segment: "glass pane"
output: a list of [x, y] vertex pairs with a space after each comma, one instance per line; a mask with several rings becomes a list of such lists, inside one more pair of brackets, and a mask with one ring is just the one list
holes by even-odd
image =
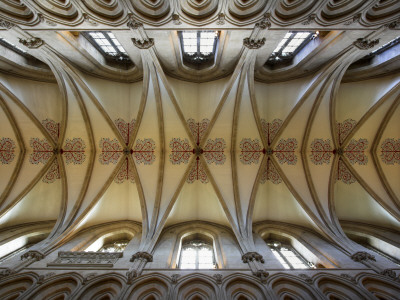
[[186, 268], [209, 269], [215, 269], [214, 260], [214, 256], [212, 247], [206, 244], [200, 240], [195, 240], [187, 244], [182, 247], [181, 257], [180, 262], [180, 268]]
[[197, 39], [197, 34], [196, 32], [192, 32], [184, 31], [186, 32], [182, 32], [182, 36], [184, 39], [189, 38], [193, 39]]

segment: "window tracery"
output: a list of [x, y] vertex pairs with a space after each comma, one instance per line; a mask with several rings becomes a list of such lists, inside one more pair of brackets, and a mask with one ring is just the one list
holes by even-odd
[[123, 252], [128, 244], [130, 242], [127, 240], [119, 240], [112, 243], [108, 243], [103, 245], [98, 251], [99, 252], [109, 252], [107, 253], [114, 252]]
[[214, 60], [216, 52], [217, 43], [219, 36], [219, 31], [183, 31], [179, 33], [181, 43], [181, 47], [184, 61], [189, 64], [197, 67], [202, 66], [207, 66], [211, 64]]
[[192, 240], [182, 245], [179, 267], [182, 269], [215, 269], [216, 265], [213, 248], [210, 244], [202, 240]]
[[290, 245], [282, 244], [280, 242], [271, 240], [266, 242], [270, 248], [275, 257], [278, 259], [285, 269], [303, 269], [316, 268], [312, 263], [307, 261], [292, 247]]

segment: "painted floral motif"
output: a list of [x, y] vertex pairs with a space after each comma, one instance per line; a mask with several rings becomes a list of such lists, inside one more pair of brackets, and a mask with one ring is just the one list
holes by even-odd
[[282, 164], [286, 162], [287, 164], [292, 165], [296, 164], [297, 160], [297, 157], [294, 152], [297, 147], [297, 140], [293, 138], [290, 138], [286, 140], [281, 139], [274, 150], [275, 151], [273, 151], [279, 162], [280, 163]]
[[58, 140], [59, 136], [60, 127], [60, 123], [56, 123], [54, 120], [48, 119], [42, 120], [42, 124], [46, 130], [48, 132], [55, 142]]
[[381, 158], [383, 162], [387, 164], [394, 165], [395, 163], [400, 164], [400, 139], [396, 140], [392, 138], [387, 138], [389, 139], [384, 140], [381, 146]]
[[170, 143], [171, 153], [169, 156], [170, 160], [173, 164], [188, 163], [188, 162], [193, 151], [192, 147], [190, 145], [188, 140], [186, 139], [183, 140], [179, 138], [173, 138]]
[[38, 164], [39, 162], [45, 164], [47, 163], [53, 154], [53, 148], [50, 144], [46, 139], [41, 140], [37, 138], [31, 138], [30, 143], [31, 148], [32, 147], [33, 151], [30, 156], [30, 162], [33, 164]]
[[355, 120], [351, 119], [347, 119], [341, 123], [337, 122], [336, 124], [337, 128], [339, 143], [341, 146], [343, 143], [343, 142], [355, 126], [357, 122]]
[[49, 169], [45, 175], [42, 179], [43, 182], [48, 183], [53, 183], [56, 179], [60, 179], [60, 172], [58, 162], [56, 158], [51, 165]]
[[155, 149], [155, 142], [151, 139], [144, 139], [143, 141], [139, 139], [140, 140], [137, 140], [136, 144], [132, 151], [137, 163], [143, 163], [146, 165], [152, 164], [155, 160], [155, 153], [154, 155]]
[[85, 160], [86, 156], [84, 152], [86, 147], [84, 141], [80, 138], [75, 138], [71, 140], [70, 139], [66, 139], [65, 145], [63, 149], [61, 151], [62, 154], [64, 154], [65, 158], [67, 164], [73, 163], [74, 164], [82, 164]]
[[342, 160], [340, 159], [338, 162], [337, 180], [339, 181], [340, 180], [346, 184], [351, 184], [355, 182], [356, 182], [356, 180], [355, 178]]
[[204, 119], [200, 122], [198, 122], [196, 123], [194, 119], [190, 119], [188, 120], [187, 121], [188, 125], [191, 132], [196, 141], [197, 145], [199, 145], [204, 135], [204, 134], [208, 127], [210, 121], [208, 119]]
[[330, 159], [333, 154], [333, 150], [329, 139], [325, 140], [321, 139], [315, 139], [311, 144], [311, 153], [310, 158], [313, 163], [317, 165], [320, 165], [324, 163], [328, 164], [330, 163]]
[[261, 124], [262, 130], [264, 134], [267, 139], [268, 145], [270, 145], [276, 136], [279, 130], [282, 125], [283, 121], [279, 119], [275, 119], [270, 123], [267, 122], [263, 119], [261, 119]]
[[128, 123], [123, 120], [123, 119], [120, 118], [114, 121], [114, 122], [117, 127], [118, 130], [123, 138], [126, 145], [128, 145], [130, 140], [132, 136], [135, 123], [135, 119], [132, 119], [131, 122]]
[[213, 162], [218, 165], [218, 164], [222, 164], [224, 163], [226, 158], [224, 152], [225, 147], [226, 149], [226, 144], [223, 138], [217, 138], [214, 140], [209, 139], [206, 144], [203, 150], [203, 153], [207, 163], [211, 164]]
[[344, 150], [344, 154], [348, 159], [351, 164], [353, 164], [357, 163], [361, 165], [363, 165], [367, 164], [368, 160], [368, 158], [364, 152], [366, 149], [368, 145], [368, 141], [365, 139], [360, 139], [357, 141], [353, 138], [348, 145]]
[[196, 180], [199, 180], [203, 183], [207, 183], [208, 179], [201, 162], [200, 157], [199, 156], [203, 154], [205, 159], [208, 164], [214, 163], [218, 165], [223, 164], [226, 159], [224, 152], [226, 144], [223, 138], [217, 138], [214, 140], [209, 139], [203, 148], [199, 147], [200, 143], [203, 138], [209, 124], [209, 119], [203, 119], [200, 123], [190, 118], [187, 122], [191, 132], [196, 141], [196, 148], [192, 147], [187, 139], [173, 138], [170, 142], [171, 154], [169, 155], [170, 161], [174, 164], [188, 163], [192, 154], [196, 155], [196, 162], [191, 167], [187, 180], [188, 183], [192, 183]]
[[132, 184], [133, 183], [135, 182], [133, 172], [132, 166], [130, 166], [129, 161], [130, 160], [126, 157], [125, 161], [122, 165], [115, 178], [114, 179], [115, 182], [119, 184], [123, 183], [125, 180], [129, 180]]
[[263, 184], [268, 180], [275, 184], [278, 184], [282, 182], [282, 180], [279, 174], [271, 160], [268, 158], [266, 167], [265, 168], [261, 176], [260, 181]]
[[101, 150], [101, 152], [99, 158], [99, 162], [102, 164], [107, 164], [111, 163], [116, 164], [121, 156], [122, 156], [123, 150], [119, 142], [115, 139], [111, 140], [108, 138], [102, 138], [100, 141], [99, 146]]
[[208, 178], [206, 173], [204, 169], [203, 163], [200, 160], [198, 156], [196, 160], [190, 170], [188, 177], [186, 181], [189, 183], [194, 183], [195, 180], [199, 180], [203, 183], [208, 183]]
[[262, 148], [260, 143], [258, 139], [253, 140], [248, 138], [244, 138], [240, 143], [240, 147], [241, 151], [240, 156], [240, 161], [244, 164], [251, 164], [253, 163], [258, 164], [258, 163], [260, 159], [261, 155], [265, 153], [265, 149]]
[[12, 162], [14, 160], [15, 156], [15, 144], [13, 140], [9, 138], [4, 138], [4, 137], [0, 139], [0, 160], [1, 164], [8, 164]]

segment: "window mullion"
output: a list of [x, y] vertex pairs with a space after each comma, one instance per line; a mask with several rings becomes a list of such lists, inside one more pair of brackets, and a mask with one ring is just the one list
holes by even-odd
[[280, 50], [279, 49], [278, 54], [277, 56], [283, 55], [282, 54], [283, 51], [286, 47], [291, 41], [294, 37], [296, 33], [292, 33], [291, 35], [282, 46]]
[[286, 263], [290, 268], [290, 269], [294, 269], [293, 265], [292, 265], [286, 257], [286, 256], [281, 253], [281, 249], [278, 249], [278, 252], [279, 254]]

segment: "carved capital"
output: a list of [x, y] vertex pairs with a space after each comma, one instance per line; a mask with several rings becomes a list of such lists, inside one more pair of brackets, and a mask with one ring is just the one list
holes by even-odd
[[37, 284], [41, 284], [44, 283], [45, 280], [57, 274], [53, 272], [50, 272], [43, 275], [40, 275], [38, 279]]
[[152, 262], [153, 260], [153, 256], [147, 252], [135, 252], [137, 253], [133, 254], [130, 260], [132, 262], [136, 260], [136, 259], [140, 259], [140, 260], [148, 262]]
[[264, 38], [258, 40], [247, 38], [246, 37], [243, 41], [243, 45], [248, 48], [251, 49], [258, 49], [262, 47], [265, 43], [266, 39]]
[[356, 282], [355, 278], [351, 276], [348, 274], [343, 273], [339, 275], [341, 276], [341, 277], [346, 279], [354, 283], [356, 283]]
[[356, 262], [361, 262], [370, 260], [375, 261], [376, 261], [374, 256], [371, 254], [367, 252], [361, 251], [354, 253], [351, 257], [352, 260]]
[[313, 281], [311, 277], [306, 274], [302, 274], [304, 273], [298, 275], [298, 276], [303, 279], [306, 283], [311, 284], [313, 283]]
[[380, 274], [391, 278], [392, 279], [396, 279], [396, 272], [392, 269], [386, 269], [382, 271], [381, 270]]
[[225, 15], [224, 13], [220, 13], [218, 16], [218, 21], [215, 23], [218, 25], [224, 25], [225, 23]]
[[400, 25], [400, 19], [397, 20], [392, 22], [385, 25], [385, 27], [392, 30], [397, 29], [399, 29]]
[[88, 282], [89, 281], [97, 276], [97, 273], [91, 273], [89, 274], [85, 277], [84, 278], [82, 282], [82, 285], [86, 285]]
[[304, 25], [308, 25], [312, 23], [316, 19], [317, 15], [315, 14], [310, 14], [307, 19], [303, 22], [301, 23]]
[[182, 22], [180, 20], [180, 16], [177, 14], [172, 14], [172, 19], [174, 24], [176, 25], [180, 25]]
[[129, 21], [127, 22], [127, 26], [132, 29], [136, 29], [143, 26], [143, 24], [142, 23], [135, 20], [131, 14], [129, 17]]
[[269, 273], [264, 270], [259, 270], [254, 273], [253, 274], [257, 277], [259, 278], [262, 283], [266, 283], [267, 282], [267, 278], [269, 275]]
[[135, 46], [140, 49], [147, 49], [153, 46], [154, 44], [154, 39], [152, 38], [147, 39], [143, 40], [132, 38], [132, 41]]
[[4, 28], [8, 30], [15, 26], [14, 24], [10, 22], [3, 19], [0, 19], [0, 28]]
[[43, 44], [44, 46], [44, 41], [41, 39], [37, 37], [35, 37], [26, 39], [19, 38], [19, 42], [23, 45], [31, 49], [35, 49], [41, 47]]
[[12, 269], [8, 268], [1, 270], [0, 273], [0, 278], [3, 277], [9, 276], [10, 275], [14, 273], [14, 271]]
[[263, 263], [264, 263], [264, 261], [263, 256], [259, 254], [256, 252], [248, 252], [243, 255], [242, 254], [242, 259], [243, 263], [247, 263], [251, 261], [257, 261]]
[[352, 44], [356, 46], [356, 47], [362, 50], [367, 50], [372, 48], [378, 44], [379, 44], [379, 39], [372, 40], [364, 38], [359, 38]]
[[45, 257], [45, 255], [40, 252], [35, 250], [30, 250], [32, 251], [28, 251], [22, 255], [21, 256], [21, 260], [30, 259], [32, 259], [36, 261], [39, 261]]
[[213, 277], [216, 281], [217, 284], [222, 284], [223, 275], [221, 274], [214, 274]]
[[172, 284], [176, 284], [177, 283], [180, 276], [179, 274], [174, 274], [171, 276], [171, 280]]
[[131, 270], [133, 271], [128, 271], [126, 274], [127, 278], [127, 282], [128, 284], [132, 284], [134, 280], [138, 277], [137, 271], [135, 270]]

